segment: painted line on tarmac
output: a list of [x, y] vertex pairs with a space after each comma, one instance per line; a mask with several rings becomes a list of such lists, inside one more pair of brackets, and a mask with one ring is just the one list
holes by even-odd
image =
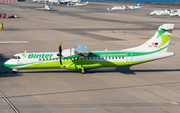
[[148, 25], [134, 25], [140, 27], [144, 27]]
[[169, 102], [175, 105], [179, 105], [179, 103], [175, 102]]
[[105, 20], [104, 20], [100, 20], [97, 22], [109, 22]]
[[154, 93], [149, 91], [145, 89], [144, 88], [145, 91], [150, 93], [160, 98], [170, 102], [171, 103], [175, 105], [179, 105], [179, 103], [175, 102], [172, 101], [166, 98]]
[[12, 71], [0, 71], [4, 73], [10, 72], [14, 72]]
[[71, 17], [74, 18], [81, 18], [79, 17]]
[[60, 15], [63, 16], [70, 16], [68, 15]]
[[16, 107], [10, 102], [4, 94], [0, 91], [0, 94], [2, 97], [9, 105], [15, 112], [16, 113], [20, 113]]
[[116, 24], [127, 24], [124, 22], [113, 22]]
[[93, 20], [91, 19], [83, 19], [86, 20]]

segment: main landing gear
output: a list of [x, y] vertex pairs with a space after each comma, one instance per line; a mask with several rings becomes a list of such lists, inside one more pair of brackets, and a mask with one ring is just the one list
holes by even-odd
[[86, 70], [84, 68], [80, 68], [76, 70], [80, 72], [82, 73], [80, 74], [85, 74]]

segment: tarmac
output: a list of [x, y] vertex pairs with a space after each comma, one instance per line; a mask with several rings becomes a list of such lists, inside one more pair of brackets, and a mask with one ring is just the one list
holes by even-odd
[[[152, 16], [146, 15], [152, 11], [165, 8], [172, 9], [178, 9], [178, 7], [151, 5], [142, 4], [142, 8], [136, 10], [118, 11], [109, 12], [105, 10], [118, 4], [131, 5], [135, 5], [135, 3], [111, 2], [107, 3], [97, 2], [90, 2], [87, 6], [81, 7], [68, 7], [64, 4], [57, 5], [57, 4], [52, 5], [53, 11], [45, 11], [38, 9], [42, 7], [43, 3], [21, 2], [17, 3], [0, 3], [0, 12], [6, 12], [9, 14], [17, 14], [18, 18], [0, 19], [4, 24], [4, 31], [0, 30], [0, 41], [30, 41], [30, 43], [10, 44], [0, 44], [0, 113], [85, 113], [179, 113], [180, 109], [180, 63], [179, 59], [180, 55], [180, 25], [179, 21], [180, 17], [160, 16]], [[90, 51], [103, 50], [120, 50], [141, 45], [154, 35], [160, 25], [167, 23], [171, 23], [175, 24], [168, 50], [170, 52], [175, 52], [175, 56], [146, 63], [130, 67], [105, 68], [101, 68], [87, 71], [86, 75], [78, 72], [61, 69], [47, 70], [20, 70], [15, 74], [11, 72], [11, 70], [4, 67], [3, 63], [17, 53], [30, 52], [51, 52], [58, 51], [59, 42], [62, 41], [63, 49], [73, 48], [79, 45], [86, 45]], [[4, 73], [4, 71], [9, 71], [8, 73]]]

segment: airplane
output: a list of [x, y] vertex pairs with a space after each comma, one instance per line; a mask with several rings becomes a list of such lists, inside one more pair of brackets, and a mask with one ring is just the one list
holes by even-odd
[[33, 0], [33, 2], [39, 2], [37, 3], [43, 2], [47, 2], [49, 0]]
[[171, 12], [170, 15], [172, 17], [176, 16], [180, 16], [180, 11], [173, 11], [175, 12]]
[[172, 10], [166, 9], [162, 9], [164, 10], [155, 10], [150, 13], [150, 16], [157, 15], [170, 15], [171, 11]]
[[62, 2], [59, 0], [48, 0], [49, 4], [50, 2], [52, 6], [53, 3], [59, 4]]
[[80, 0], [61, 0], [61, 3], [67, 4], [70, 3], [78, 3], [82, 1]]
[[44, 6], [43, 4], [44, 10], [49, 10], [47, 11], [54, 9], [49, 6], [50, 5], [45, 4]]
[[46, 4], [46, 1], [45, 4], [44, 3], [43, 8], [35, 8], [33, 9], [44, 10], [44, 11], [47, 10], [49, 11], [52, 10], [54, 9], [49, 6], [51, 5]]
[[79, 45], [74, 48], [62, 50], [62, 45], [61, 41], [59, 47], [59, 52], [37, 52], [25, 53], [27, 52], [15, 54], [13, 57], [5, 62], [4, 65], [5, 66], [9, 68], [12, 68], [13, 72], [16, 73], [18, 69], [56, 69], [63, 68], [65, 69], [78, 71], [84, 74], [87, 70], [94, 69], [102, 67], [118, 67], [131, 66], [139, 64], [156, 60], [168, 57], [175, 55], [175, 53], [173, 52], [167, 52], [173, 28], [174, 28], [174, 24], [162, 24], [158, 29], [154, 36], [148, 40], [148, 41], [143, 44], [139, 46], [127, 49], [115, 51], [90, 51], [87, 47], [83, 45]]
[[52, 6], [53, 3], [60, 4], [62, 2], [59, 0], [33, 0], [33, 2], [39, 2], [37, 3], [44, 2], [42, 3], [47, 2], [51, 3]]
[[79, 2], [75, 3], [67, 3], [67, 6], [84, 6], [88, 4], [89, 2], [88, 1], [84, 3]]
[[139, 3], [133, 6], [123, 6], [125, 5], [121, 6], [115, 6], [110, 9], [111, 8], [107, 8], [107, 11], [122, 10], [134, 9], [141, 8], [141, 2], [139, 2]]

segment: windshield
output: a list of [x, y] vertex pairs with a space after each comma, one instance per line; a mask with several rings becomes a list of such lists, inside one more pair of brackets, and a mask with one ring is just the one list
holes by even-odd
[[20, 59], [20, 56], [14, 56], [10, 59]]

